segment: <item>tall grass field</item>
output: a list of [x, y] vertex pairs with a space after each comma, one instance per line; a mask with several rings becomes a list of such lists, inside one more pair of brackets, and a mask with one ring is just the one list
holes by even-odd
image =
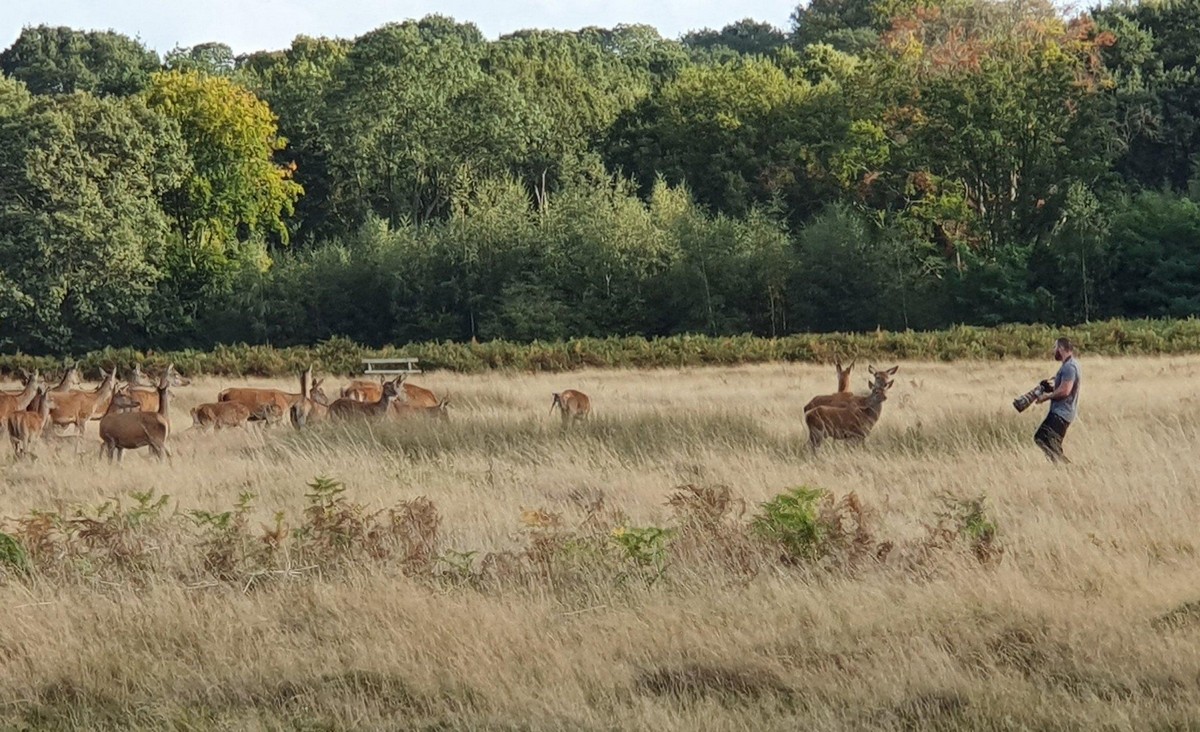
[[[836, 387], [833, 366], [791, 363], [557, 373], [429, 373], [414, 380], [451, 398], [450, 419], [207, 432], [189, 429], [188, 409], [232, 385], [298, 386], [293, 380], [200, 376], [171, 400], [173, 458], [163, 464], [135, 451], [118, 466], [100, 460], [96, 421], [82, 438], [53, 438], [35, 446], [36, 461], [0, 457], [0, 729], [492, 730], [1200, 729], [1200, 392], [1200, 356], [1112, 357], [1083, 353], [1080, 416], [1065, 440], [1071, 466], [1052, 466], [1031, 442], [1045, 406], [1018, 415], [1010, 401], [1055, 371], [1050, 360], [902, 361], [878, 425], [864, 445], [808, 449], [803, 404]], [[591, 395], [594, 414], [567, 431], [550, 411], [551, 394], [568, 387]], [[852, 386], [865, 393], [868, 373], [860, 360]]]

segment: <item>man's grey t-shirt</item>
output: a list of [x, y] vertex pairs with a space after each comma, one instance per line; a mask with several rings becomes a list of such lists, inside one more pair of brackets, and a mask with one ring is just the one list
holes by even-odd
[[1056, 415], [1069, 422], [1074, 421], [1077, 415], [1077, 403], [1081, 381], [1081, 375], [1078, 363], [1075, 358], [1071, 357], [1062, 364], [1055, 377], [1054, 386], [1056, 390], [1065, 381], [1074, 381], [1073, 386], [1069, 395], [1064, 399], [1051, 402], [1050, 413]]

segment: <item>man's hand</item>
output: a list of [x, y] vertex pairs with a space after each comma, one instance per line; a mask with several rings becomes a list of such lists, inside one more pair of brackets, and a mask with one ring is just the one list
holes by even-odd
[[1040, 403], [1047, 401], [1058, 401], [1066, 398], [1070, 395], [1074, 385], [1074, 380], [1064, 380], [1057, 389], [1050, 393], [1038, 398], [1037, 402]]

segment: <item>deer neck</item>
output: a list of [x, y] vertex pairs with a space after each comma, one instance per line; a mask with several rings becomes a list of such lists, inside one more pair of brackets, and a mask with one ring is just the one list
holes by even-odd
[[161, 386], [157, 389], [159, 400], [158, 410], [157, 414], [165, 420], [169, 418], [170, 385], [166, 386]]
[[869, 396], [864, 411], [864, 415], [869, 424], [873, 425], [877, 422], [881, 415], [883, 405], [883, 401]]

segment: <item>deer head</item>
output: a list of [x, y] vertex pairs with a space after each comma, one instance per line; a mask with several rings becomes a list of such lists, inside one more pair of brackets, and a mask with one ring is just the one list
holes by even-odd
[[325, 380], [324, 378], [314, 380], [309, 388], [308, 398], [315, 403], [325, 406], [329, 405], [329, 399], [322, 387]]

